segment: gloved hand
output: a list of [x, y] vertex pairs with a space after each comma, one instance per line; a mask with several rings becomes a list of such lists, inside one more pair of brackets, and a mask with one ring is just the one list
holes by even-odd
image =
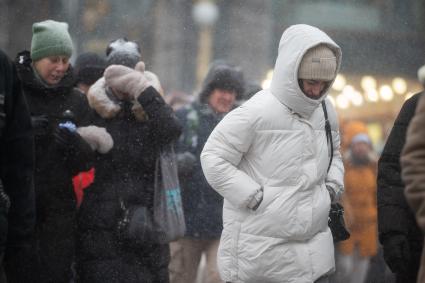
[[58, 147], [63, 150], [67, 153], [71, 153], [75, 154], [78, 150], [80, 150], [85, 147], [89, 146], [84, 144], [86, 143], [76, 131], [72, 131], [67, 128], [59, 127], [57, 127], [53, 135], [54, 135], [55, 142]]
[[140, 62], [136, 65], [136, 69], [132, 69], [125, 66], [119, 65], [112, 65], [107, 68], [104, 73], [105, 82], [108, 87], [111, 88], [114, 93], [119, 99], [126, 100], [132, 100], [137, 98], [145, 89], [151, 85], [144, 73], [144, 62]]
[[402, 234], [396, 234], [392, 235], [388, 235], [384, 240], [383, 245], [384, 257], [385, 261], [393, 273], [402, 273], [407, 272], [408, 266], [407, 266], [410, 255], [410, 249], [408, 240], [406, 236]]
[[253, 196], [249, 202], [247, 206], [250, 209], [255, 210], [253, 211], [257, 210], [263, 200], [263, 196], [264, 192], [262, 186]]
[[45, 134], [49, 125], [49, 120], [47, 115], [43, 114], [42, 115], [32, 116], [31, 117], [31, 123], [34, 130], [34, 133], [37, 135]]

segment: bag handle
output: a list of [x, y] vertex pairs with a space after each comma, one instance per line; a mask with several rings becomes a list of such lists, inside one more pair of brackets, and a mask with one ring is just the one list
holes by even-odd
[[329, 166], [328, 164], [327, 172], [329, 172], [332, 163], [333, 157], [333, 143], [331, 129], [330, 122], [329, 122], [327, 110], [325, 101], [324, 100], [321, 102], [324, 114], [325, 120], [325, 129], [328, 148], [328, 150], [330, 146], [330, 152], [329, 150], [330, 157]]

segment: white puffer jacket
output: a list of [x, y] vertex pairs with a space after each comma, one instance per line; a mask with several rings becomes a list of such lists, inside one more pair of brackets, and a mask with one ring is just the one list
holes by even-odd
[[[223, 228], [218, 255], [218, 267], [223, 280], [233, 282], [297, 282], [312, 282], [334, 270], [334, 253], [332, 237], [327, 224], [330, 200], [326, 185], [330, 186], [339, 195], [343, 190], [343, 177], [344, 171], [339, 150], [340, 141], [336, 113], [331, 103], [326, 103], [332, 130], [334, 152], [332, 165], [328, 174], [329, 151], [326, 139], [324, 114], [320, 104], [326, 95], [317, 100], [310, 99], [302, 93], [297, 81], [297, 70], [302, 57], [308, 49], [321, 43], [327, 44], [336, 52], [339, 69], [341, 58], [340, 48], [323, 32], [313, 27], [305, 25], [295, 25], [286, 30], [282, 36], [279, 47], [279, 52], [270, 90], [261, 91], [243, 105], [229, 113], [218, 125], [211, 134], [201, 154], [202, 167], [210, 185], [224, 197], [223, 220]], [[264, 198], [257, 210], [253, 211], [247, 208], [248, 202], [261, 186], [264, 188]]]

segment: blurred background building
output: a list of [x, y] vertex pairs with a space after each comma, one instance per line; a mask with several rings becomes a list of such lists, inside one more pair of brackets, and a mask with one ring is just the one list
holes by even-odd
[[363, 121], [367, 124], [374, 143], [378, 150], [384, 141], [404, 100], [422, 89], [415, 72], [425, 63], [425, 1], [417, 0], [269, 0], [265, 1], [251, 0], [128, 0], [0, 0], [0, 45], [12, 58], [20, 50], [30, 48], [32, 23], [49, 18], [68, 22], [77, 52], [94, 51], [103, 54], [108, 42], [122, 36], [139, 42], [147, 68], [158, 74], [166, 92], [177, 91], [195, 93], [210, 61], [217, 59], [226, 59], [242, 67], [247, 81], [261, 83], [267, 89], [277, 53], [278, 43], [283, 30], [292, 24], [305, 23], [314, 25], [325, 31], [342, 47], [343, 55], [342, 69], [330, 94], [342, 120], [354, 119]]

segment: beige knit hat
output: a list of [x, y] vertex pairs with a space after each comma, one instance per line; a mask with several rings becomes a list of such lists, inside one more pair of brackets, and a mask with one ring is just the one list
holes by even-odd
[[305, 79], [325, 81], [331, 81], [336, 77], [337, 62], [336, 57], [333, 51], [327, 46], [323, 44], [321, 44], [308, 50], [303, 57], [299, 67], [298, 74], [298, 79]]

